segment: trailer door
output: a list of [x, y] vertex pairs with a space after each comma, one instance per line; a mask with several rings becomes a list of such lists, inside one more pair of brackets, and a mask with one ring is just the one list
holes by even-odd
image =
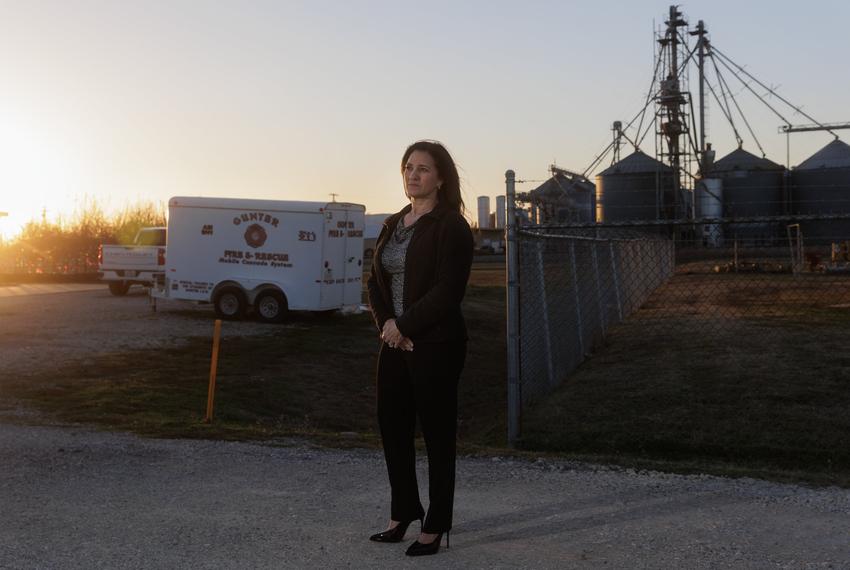
[[346, 210], [346, 255], [345, 259], [346, 269], [343, 301], [345, 305], [360, 305], [363, 301], [362, 283], [363, 267], [363, 235], [365, 227], [365, 217], [364, 212], [356, 210]]
[[346, 247], [345, 240], [347, 220], [345, 210], [333, 210], [326, 207], [324, 219], [323, 252], [323, 274], [321, 286], [321, 296], [320, 303], [322, 309], [337, 309], [343, 307], [343, 300], [346, 268], [345, 263]]

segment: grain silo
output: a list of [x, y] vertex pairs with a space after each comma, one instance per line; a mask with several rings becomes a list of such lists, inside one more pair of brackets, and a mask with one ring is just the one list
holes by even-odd
[[[782, 215], [785, 211], [784, 188], [786, 171], [783, 166], [739, 148], [712, 164], [709, 177], [722, 180], [723, 204], [723, 218], [751, 218]], [[746, 222], [748, 223], [731, 224], [726, 228], [727, 239], [737, 239], [742, 242], [752, 244], [771, 244], [782, 237], [780, 225], [774, 222]]]
[[[831, 142], [801, 163], [792, 172], [792, 208], [795, 214], [813, 215], [850, 214], [850, 146], [837, 139]], [[850, 220], [805, 220], [800, 223], [805, 244], [827, 244], [840, 241], [850, 240]]]
[[[718, 178], [703, 178], [698, 180], [695, 188], [696, 202], [696, 217], [703, 219], [718, 219], [723, 217], [723, 181]], [[722, 225], [718, 223], [704, 223], [697, 227], [703, 245], [714, 247], [721, 247], [724, 243], [724, 233]]]
[[649, 221], [669, 219], [673, 218], [676, 181], [676, 177], [672, 168], [640, 151], [635, 152], [616, 163], [597, 175], [596, 192], [596, 222], [605, 223], [623, 221]]
[[490, 228], [490, 198], [487, 196], [481, 196], [477, 198], [478, 216], [478, 227], [484, 229]]
[[502, 195], [496, 196], [496, 214], [495, 227], [498, 229], [502, 229], [505, 227], [506, 217], [506, 196]]
[[594, 219], [595, 199], [595, 185], [582, 175], [552, 166], [550, 169], [553, 175], [539, 186], [528, 193], [533, 212], [537, 213], [538, 223], [546, 224], [592, 223]]

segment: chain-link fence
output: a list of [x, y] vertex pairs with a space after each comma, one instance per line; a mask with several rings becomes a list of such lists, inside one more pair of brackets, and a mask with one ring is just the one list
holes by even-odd
[[621, 231], [528, 228], [519, 230], [520, 318], [520, 354], [522, 365], [522, 402], [527, 405], [552, 390], [586, 358], [610, 327], [618, 323], [644, 304], [651, 294], [671, 277], [674, 269], [674, 250], [672, 241], [633, 232], [631, 238]]
[[830, 324], [839, 310], [850, 308], [850, 214], [723, 218], [599, 224], [518, 225], [509, 182], [508, 211], [508, 321], [509, 439], [513, 444], [519, 438], [521, 411], [556, 388], [614, 331], [642, 339], [648, 350], [661, 350], [671, 338], [693, 338], [695, 345], [706, 341], [731, 342], [745, 335], [769, 344], [786, 331], [810, 326], [814, 338], [820, 325]]

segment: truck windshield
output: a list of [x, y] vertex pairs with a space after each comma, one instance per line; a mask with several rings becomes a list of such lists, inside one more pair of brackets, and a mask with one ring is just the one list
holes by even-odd
[[166, 229], [149, 229], [147, 230], [141, 230], [136, 237], [136, 245], [149, 246], [166, 246]]

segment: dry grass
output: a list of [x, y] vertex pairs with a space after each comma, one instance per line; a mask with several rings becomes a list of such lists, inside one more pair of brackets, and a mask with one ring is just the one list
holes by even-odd
[[[546, 454], [682, 472], [696, 471], [850, 486], [850, 354], [846, 350], [850, 309], [833, 307], [843, 292], [814, 279], [795, 293], [791, 282], [774, 288], [753, 288], [727, 275], [677, 277], [629, 321], [612, 329], [603, 346], [552, 394], [524, 414], [523, 454]], [[270, 337], [230, 340], [222, 346], [215, 422], [203, 424], [210, 348], [208, 339], [196, 339], [187, 348], [118, 354], [71, 368], [62, 378], [24, 378], [12, 394], [58, 419], [154, 436], [276, 440], [297, 434], [328, 445], [377, 445], [374, 405], [375, 332], [368, 315], [348, 317], [302, 315]], [[505, 363], [504, 272], [500, 267], [481, 263], [474, 268], [465, 308], [472, 339], [460, 391], [460, 445], [465, 452], [514, 453], [505, 448]], [[711, 279], [714, 294], [693, 294], [700, 279]], [[766, 305], [785, 303], [785, 314], [763, 315]], [[726, 318], [705, 319], [705, 314], [727, 307]]]
[[164, 226], [166, 222], [166, 208], [164, 203], [142, 202], [128, 206], [112, 216], [107, 216], [98, 202], [92, 199], [85, 199], [68, 218], [32, 220], [25, 225], [20, 233], [11, 240], [0, 244], [0, 276], [28, 282], [34, 276], [41, 278], [47, 275], [83, 275], [96, 273], [98, 268], [97, 255], [99, 244], [114, 243], [130, 244], [139, 229], [148, 226]]
[[850, 354], [845, 350], [850, 321], [850, 309], [834, 306], [837, 300], [850, 298], [849, 280], [814, 276], [799, 279], [777, 274], [768, 279], [743, 275], [679, 275], [657, 291], [643, 308], [611, 331], [603, 346], [545, 401], [525, 414], [523, 446], [529, 449], [591, 454], [646, 465], [669, 465], [722, 472], [746, 472], [850, 485], [850, 417], [844, 412], [850, 405]]
[[[304, 436], [345, 445], [377, 443], [374, 378], [378, 340], [369, 313], [354, 316], [297, 314], [271, 336], [228, 339], [221, 347], [214, 423], [202, 423], [206, 403], [210, 352], [210, 339], [201, 337], [178, 349], [142, 350], [116, 354], [66, 366], [61, 377], [23, 377], [7, 387], [10, 395], [60, 421], [93, 425], [112, 430], [129, 430], [146, 436], [236, 439], [273, 439], [292, 436]], [[473, 335], [459, 393], [461, 411], [459, 429], [461, 442], [469, 449], [502, 442], [505, 429], [503, 324], [493, 321], [494, 308], [503, 303], [502, 288], [470, 286], [464, 312]]]

